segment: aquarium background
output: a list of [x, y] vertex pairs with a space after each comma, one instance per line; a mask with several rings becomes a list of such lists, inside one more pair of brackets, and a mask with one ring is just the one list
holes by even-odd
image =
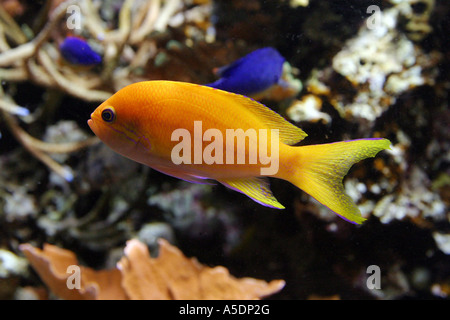
[[[246, 295], [247, 288], [224, 298], [315, 299], [448, 299], [450, 294], [450, 159], [449, 62], [450, 6], [447, 0], [326, 1], [312, 0], [197, 0], [133, 1], [125, 0], [35, 1], [1, 0], [0, 9], [0, 299], [57, 299], [67, 297], [55, 288], [55, 278], [69, 276], [55, 272], [59, 259], [44, 255], [38, 264], [30, 256], [48, 243], [75, 255], [77, 265], [97, 271], [114, 269], [128, 251], [124, 249], [131, 239], [138, 239], [157, 260], [162, 237], [186, 257], [195, 259], [206, 268], [224, 267], [235, 279], [252, 278], [268, 282], [281, 279], [285, 284], [263, 294]], [[367, 221], [358, 226], [344, 221], [287, 181], [271, 179], [271, 189], [286, 210], [269, 209], [221, 185], [194, 185], [165, 175], [120, 156], [97, 140], [86, 124], [92, 111], [103, 101], [127, 84], [147, 80], [173, 80], [204, 84], [218, 80], [217, 70], [256, 50], [273, 46], [285, 59], [282, 81], [257, 99], [309, 134], [299, 145], [305, 145], [374, 137], [389, 138], [392, 148], [353, 166], [343, 182], [347, 192], [355, 201]], [[81, 60], [73, 57], [81, 46], [76, 41], [63, 48], [61, 44], [71, 36], [82, 38], [88, 49], [81, 50]], [[255, 75], [267, 66], [255, 67]]]

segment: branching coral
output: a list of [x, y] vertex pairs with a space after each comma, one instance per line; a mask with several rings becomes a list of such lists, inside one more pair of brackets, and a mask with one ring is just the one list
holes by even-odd
[[[114, 85], [118, 79], [114, 77], [118, 61], [125, 46], [130, 40], [134, 42], [140, 40], [151, 32], [155, 19], [148, 18], [153, 24], [146, 23], [144, 27], [131, 23], [131, 14], [133, 1], [129, 0], [125, 1], [120, 12], [118, 28], [113, 30], [106, 30], [93, 5], [90, 0], [81, 1], [65, 1], [52, 12], [46, 25], [32, 41], [20, 45], [14, 48], [8, 48], [6, 41], [1, 41], [6, 50], [0, 54], [0, 66], [5, 68], [0, 69], [0, 78], [9, 81], [31, 80], [46, 87], [57, 87], [70, 94], [87, 101], [99, 102], [108, 98], [112, 93], [92, 88], [94, 82], [98, 88], [112, 83], [113, 90], [118, 88]], [[51, 41], [51, 37], [60, 25], [61, 21], [66, 15], [69, 8], [74, 5], [79, 5], [83, 18], [85, 29], [91, 33], [86, 35], [100, 42], [103, 47], [104, 57], [103, 70], [99, 73], [94, 72], [82, 73], [74, 73], [71, 68], [57, 63], [58, 59], [55, 43]], [[152, 16], [160, 9], [153, 5], [152, 10], [148, 10], [147, 14]], [[132, 31], [131, 26], [137, 29], [138, 35], [130, 39]], [[118, 71], [119, 77], [125, 77], [128, 75]], [[3, 24], [1, 31], [6, 30], [7, 26]], [[4, 33], [0, 33], [0, 39], [4, 39]]]
[[[148, 37], [152, 31], [164, 32], [171, 18], [182, 6], [182, 2], [178, 0], [160, 1], [146, 1], [143, 7], [137, 7], [143, 4], [130, 0], [124, 1], [121, 8], [116, 29], [109, 28], [99, 15], [97, 6], [90, 0], [63, 1], [63, 2], [49, 13], [48, 21], [39, 33], [30, 41], [8, 12], [0, 7], [0, 80], [9, 83], [29, 81], [49, 89], [55, 88], [67, 94], [88, 102], [100, 102], [105, 100], [116, 90], [133, 81], [132, 74], [136, 68], [143, 67], [151, 57], [149, 52], [155, 54], [155, 40]], [[54, 171], [69, 181], [73, 179], [73, 173], [69, 168], [61, 166], [50, 157], [47, 153], [59, 153], [74, 152], [95, 142], [95, 139], [89, 139], [84, 142], [64, 144], [47, 144], [33, 137], [20, 127], [14, 116], [29, 116], [28, 108], [17, 105], [9, 93], [0, 89], [0, 110], [7, 126], [20, 143], [32, 154]], [[84, 70], [62, 63], [58, 48], [58, 39], [65, 36], [64, 33], [72, 31], [62, 22], [73, 7], [80, 11], [79, 22], [83, 24], [81, 30], [73, 30], [99, 44], [103, 53], [103, 63], [100, 71]], [[126, 63], [120, 63], [124, 58]]]
[[3, 117], [7, 125], [12, 133], [21, 144], [33, 155], [42, 162], [49, 168], [68, 181], [73, 180], [73, 173], [71, 169], [61, 165], [50, 157], [47, 153], [68, 153], [77, 151], [80, 149], [97, 142], [97, 138], [90, 138], [82, 142], [64, 143], [48, 143], [33, 137], [21, 128], [14, 117], [8, 113], [8, 112], [17, 113], [18, 110], [26, 109], [8, 101], [8, 97], [1, 94], [1, 89], [0, 91], [0, 98], [3, 104], [11, 106], [8, 111], [4, 107], [4, 110], [0, 110], [0, 113]]

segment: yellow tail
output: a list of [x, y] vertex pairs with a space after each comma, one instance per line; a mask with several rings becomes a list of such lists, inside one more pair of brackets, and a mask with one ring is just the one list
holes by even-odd
[[327, 207], [346, 220], [353, 223], [360, 224], [366, 219], [362, 217], [360, 212], [353, 200], [346, 194], [342, 182], [343, 178], [353, 164], [369, 157], [373, 157], [381, 150], [388, 149], [390, 145], [390, 141], [386, 139], [360, 139], [326, 144], [297, 147], [299, 164], [297, 164], [298, 172], [292, 176], [288, 180], [299, 188], [303, 190]]

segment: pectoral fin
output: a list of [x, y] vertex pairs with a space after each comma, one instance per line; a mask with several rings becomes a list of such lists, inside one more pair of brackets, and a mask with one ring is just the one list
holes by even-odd
[[285, 207], [277, 201], [270, 190], [268, 180], [264, 178], [246, 178], [244, 179], [218, 180], [222, 184], [231, 189], [237, 191], [246, 195], [255, 201], [265, 206], [278, 209], [284, 209]]

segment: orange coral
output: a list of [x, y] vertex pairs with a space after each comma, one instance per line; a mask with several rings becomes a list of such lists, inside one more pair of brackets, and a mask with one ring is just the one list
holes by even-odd
[[126, 299], [125, 291], [120, 287], [121, 273], [116, 269], [97, 271], [81, 266], [80, 265], [81, 285], [79, 290], [69, 289], [67, 283], [70, 273], [67, 273], [68, 267], [73, 265], [78, 266], [78, 260], [73, 252], [48, 244], [44, 245], [43, 250], [34, 247], [29, 244], [22, 244], [20, 248], [44, 282], [54, 294], [63, 299], [71, 300], [102, 299]]
[[42, 250], [25, 243], [20, 248], [49, 289], [60, 298], [73, 300], [84, 299], [115, 299], [119, 300], [128, 299], [142, 300], [147, 299], [187, 299], [191, 300], [202, 299], [258, 299], [276, 293], [284, 287], [285, 282], [281, 280], [274, 280], [268, 283], [264, 281], [251, 278], [244, 278], [238, 279], [229, 274], [227, 269], [221, 266], [212, 268], [202, 265], [194, 258], [186, 258], [181, 251], [164, 240], [159, 239], [160, 253], [156, 259], [151, 257], [145, 244], [133, 239], [127, 242], [122, 259], [118, 263], [116, 269], [95, 271], [89, 268], [80, 266], [80, 288], [71, 290], [68, 285], [68, 280], [71, 274], [67, 272], [69, 266], [78, 266], [78, 262], [74, 253], [46, 243]]

